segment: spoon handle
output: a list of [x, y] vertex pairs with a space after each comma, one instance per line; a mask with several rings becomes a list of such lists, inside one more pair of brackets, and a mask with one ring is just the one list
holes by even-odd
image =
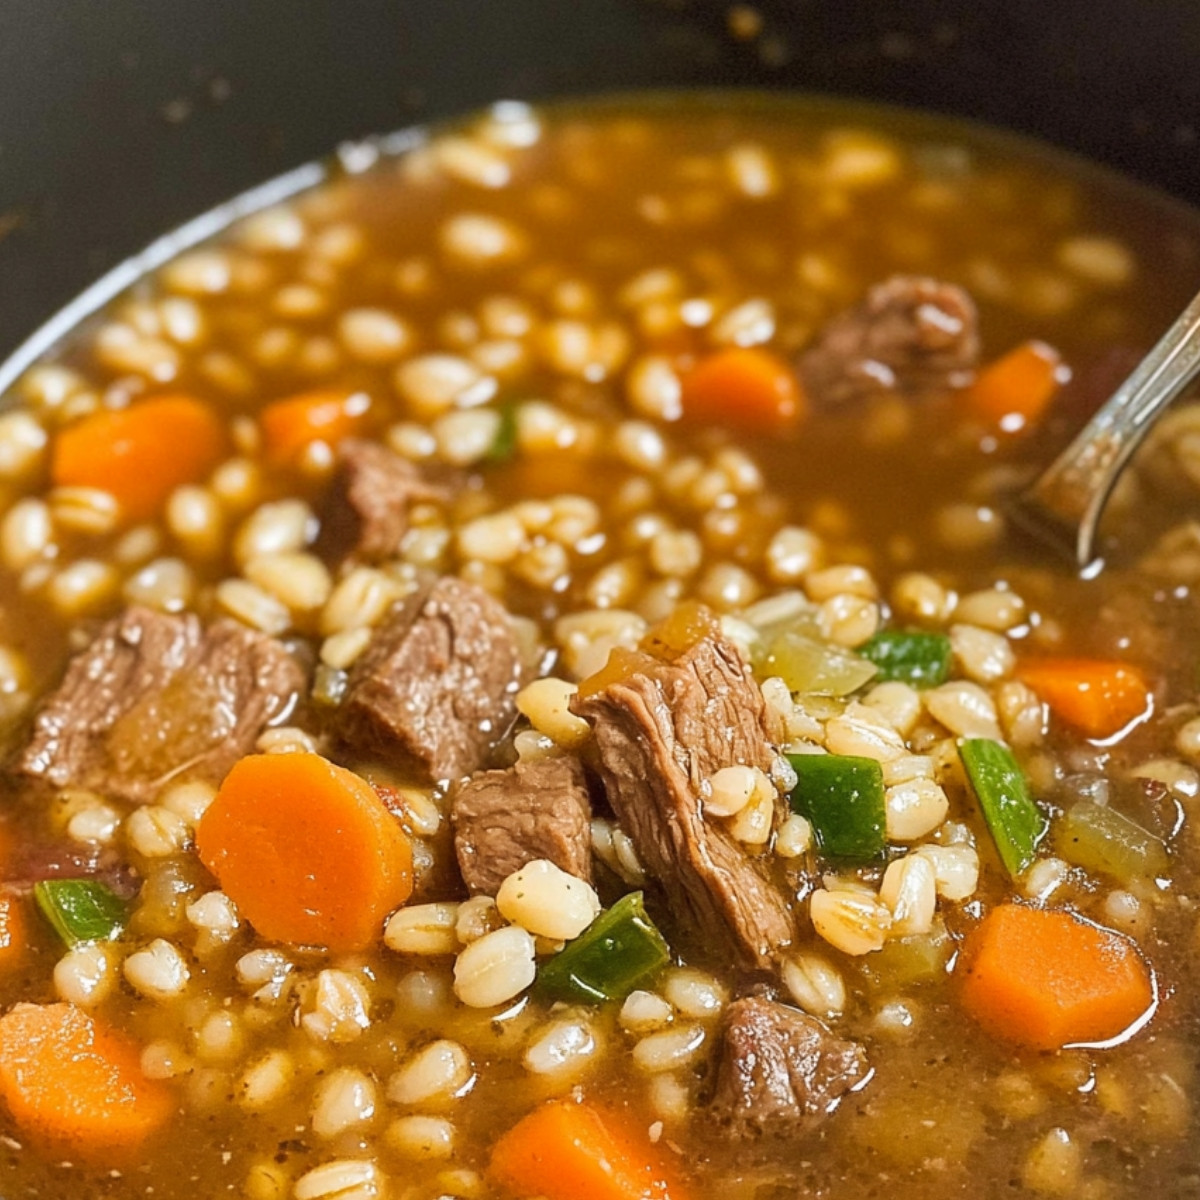
[[1019, 499], [1019, 516], [1043, 535], [1048, 534], [1061, 544], [1065, 540], [1081, 569], [1092, 562], [1098, 523], [1119, 474], [1157, 417], [1200, 372], [1200, 295], [1196, 296], [1130, 376], [1124, 381], [1065, 450]]

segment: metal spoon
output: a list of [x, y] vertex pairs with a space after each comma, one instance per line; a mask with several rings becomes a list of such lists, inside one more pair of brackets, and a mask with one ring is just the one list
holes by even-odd
[[1083, 570], [1093, 564], [1098, 524], [1118, 477], [1157, 418], [1200, 372], [1200, 295], [1196, 296], [1155, 346], [1056, 460], [1010, 506], [1010, 513], [1027, 531], [1066, 553]]

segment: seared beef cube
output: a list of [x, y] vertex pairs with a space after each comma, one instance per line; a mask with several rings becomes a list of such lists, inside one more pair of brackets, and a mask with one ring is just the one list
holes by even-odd
[[19, 758], [16, 769], [28, 778], [59, 788], [80, 787], [136, 803], [151, 802], [164, 785], [181, 776], [219, 783], [236, 760], [250, 751], [264, 728], [294, 706], [306, 683], [303, 670], [286, 648], [273, 638], [226, 620], [205, 630], [195, 615], [175, 616], [135, 607], [106, 624], [94, 642], [70, 662], [61, 685], [36, 714], [32, 739]]
[[546, 858], [565, 871], [590, 883], [592, 878], [590, 823], [591, 805], [583, 770], [575, 757], [561, 757], [532, 762], [520, 762], [510, 769], [481, 772], [462, 785], [453, 796], [451, 814], [454, 827], [455, 849], [462, 877], [471, 893], [494, 895], [505, 878], [531, 861]]
[[130, 899], [137, 894], [140, 884], [138, 873], [111, 848], [68, 841], [57, 841], [49, 844], [26, 842], [18, 846], [16, 854], [3, 864], [0, 880], [6, 890], [30, 891], [35, 884], [49, 880], [90, 878], [103, 883], [123, 899]]
[[337, 560], [352, 558], [368, 562], [376, 562], [398, 555], [409, 526], [409, 508], [414, 503], [445, 500], [446, 489], [427, 480], [416, 466], [377, 443], [353, 439], [343, 443], [339, 449], [339, 467], [324, 509], [319, 550], [325, 557]]
[[593, 725], [599, 770], [609, 801], [649, 876], [662, 886], [670, 913], [680, 931], [704, 952], [747, 969], [771, 969], [778, 951], [793, 941], [794, 925], [787, 898], [759, 861], [720, 824], [702, 815], [702, 788], [718, 769], [739, 763], [769, 771], [775, 756], [765, 731], [765, 703], [738, 648], [718, 634], [709, 634], [671, 662], [644, 655], [638, 668], [594, 694], [574, 696], [571, 709]]
[[864, 1080], [869, 1069], [861, 1045], [837, 1037], [818, 1020], [796, 1009], [764, 997], [752, 996], [731, 1003], [722, 1016], [722, 1041], [714, 1092], [707, 1113], [725, 1135], [740, 1141], [750, 1138], [802, 1136], [811, 1132], [836, 1105], [841, 1096]]
[[828, 322], [798, 360], [798, 373], [807, 395], [818, 406], [832, 407], [890, 392], [914, 398], [958, 388], [970, 382], [978, 359], [979, 347], [976, 307], [968, 294], [957, 286], [922, 277], [897, 276], [873, 287], [860, 304]]
[[371, 641], [352, 669], [340, 711], [339, 730], [349, 744], [402, 764], [424, 781], [456, 780], [477, 770], [516, 716], [515, 694], [520, 685], [521, 661], [512, 626], [503, 607], [482, 589], [452, 577], [441, 578], [429, 591], [396, 606], [375, 631]]

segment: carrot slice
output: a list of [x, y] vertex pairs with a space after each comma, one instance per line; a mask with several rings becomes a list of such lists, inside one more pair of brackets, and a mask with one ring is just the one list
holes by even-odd
[[489, 1169], [494, 1180], [518, 1196], [541, 1196], [549, 1200], [682, 1200], [684, 1193], [678, 1184], [670, 1179], [651, 1143], [613, 1113], [601, 1111], [587, 1103], [555, 1099], [534, 1110], [504, 1134], [494, 1146]]
[[259, 419], [267, 456], [276, 466], [286, 466], [294, 462], [310, 443], [321, 441], [333, 446], [357, 432], [361, 427], [369, 405], [365, 394], [331, 390], [317, 390], [274, 402], [263, 408]]
[[72, 1005], [60, 1003], [48, 1005], [18, 1004], [0, 1019], [0, 1096], [18, 1127], [30, 1137], [54, 1145], [90, 1161], [104, 1161], [134, 1150], [169, 1120], [174, 1106], [169, 1091], [142, 1076], [137, 1048]]
[[964, 1006], [991, 1035], [1035, 1049], [1055, 1049], [1071, 1043], [1104, 1041], [1120, 1035], [1149, 1010], [1155, 999], [1151, 974], [1133, 943], [1112, 931], [1094, 926], [1067, 912], [1041, 910], [1015, 904], [1002, 904], [993, 909], [967, 938], [964, 949], [965, 973], [960, 995]]
[[200, 481], [212, 471], [226, 452], [227, 440], [224, 425], [210, 407], [187, 395], [164, 395], [133, 404], [124, 410], [96, 412], [65, 428], [57, 437], [52, 452], [51, 475], [55, 486], [89, 487], [104, 491], [116, 498], [123, 521], [136, 522], [155, 516], [175, 487]]
[[1064, 372], [1061, 356], [1055, 349], [1040, 341], [1030, 341], [1018, 346], [983, 369], [966, 393], [967, 403], [979, 418], [1008, 432], [1016, 432], [1037, 424], [1060, 387]]
[[1115, 735], [1135, 721], [1149, 714], [1153, 705], [1152, 691], [1143, 675], [1134, 666], [1116, 661], [1081, 659], [1043, 659], [1019, 663], [1015, 676], [1034, 691], [1050, 708], [1054, 714], [1093, 738], [1105, 738]]
[[752, 431], [769, 432], [795, 424], [804, 413], [804, 399], [794, 371], [786, 361], [764, 350], [738, 347], [718, 351], [702, 359], [683, 379], [681, 403], [683, 419], [706, 424], [719, 424]]
[[367, 781], [313, 753], [251, 755], [234, 765], [201, 820], [195, 837], [199, 856], [251, 924], [266, 938], [301, 945], [323, 945], [336, 952], [364, 950], [380, 937], [384, 918], [410, 896], [413, 882], [411, 842]]
[[16, 894], [0, 892], [0, 975], [16, 970], [27, 959], [31, 935], [24, 898]]

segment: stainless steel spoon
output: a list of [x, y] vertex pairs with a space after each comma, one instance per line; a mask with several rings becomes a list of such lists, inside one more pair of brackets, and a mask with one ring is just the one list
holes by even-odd
[[1033, 484], [1012, 501], [1009, 513], [1027, 530], [1068, 554], [1082, 570], [1093, 565], [1098, 524], [1118, 477], [1157, 418], [1200, 372], [1200, 295], [1196, 296], [1144, 359], [1098, 411], [1078, 435]]

